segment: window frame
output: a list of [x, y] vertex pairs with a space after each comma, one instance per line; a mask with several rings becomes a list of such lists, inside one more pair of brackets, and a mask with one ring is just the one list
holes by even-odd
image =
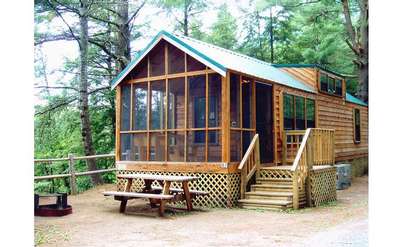
[[[353, 138], [354, 144], [360, 144], [361, 142], [361, 113], [360, 109], [356, 108], [354, 108], [353, 111]], [[358, 114], [358, 122], [359, 120], [358, 129], [358, 135], [359, 139], [357, 141], [357, 127], [356, 114]]]
[[[307, 101], [311, 101], [310, 100], [314, 102], [314, 127], [312, 128], [317, 128], [317, 114], [316, 99], [305, 96], [298, 95], [285, 92], [283, 93], [282, 106], [282, 116], [283, 120], [282, 122], [284, 131], [291, 130], [301, 130], [297, 128], [296, 124], [297, 126], [296, 120], [297, 122], [296, 105], [296, 98], [301, 98], [303, 99], [304, 111], [304, 121], [305, 131], [308, 127], [309, 129], [307, 122]], [[292, 119], [293, 124], [293, 128], [291, 129], [286, 128], [284, 119], [285, 117], [285, 106], [284, 99], [285, 101], [285, 96], [288, 96], [292, 98], [293, 106], [292, 104], [293, 110], [292, 108], [293, 117], [293, 121]]]
[[[345, 93], [344, 95], [343, 89], [345, 85], [345, 80], [342, 78], [324, 71], [322, 71], [320, 70], [318, 74], [318, 90], [320, 93], [335, 97], [344, 98]], [[326, 76], [326, 85], [327, 89], [326, 91], [322, 89], [322, 82], [321, 78]], [[339, 79], [341, 82], [341, 87], [340, 95], [336, 93], [338, 92], [336, 90], [338, 87], [336, 85], [338, 81]], [[331, 91], [331, 89], [329, 85], [331, 80], [333, 80], [333, 86], [332, 84], [333, 91]]]

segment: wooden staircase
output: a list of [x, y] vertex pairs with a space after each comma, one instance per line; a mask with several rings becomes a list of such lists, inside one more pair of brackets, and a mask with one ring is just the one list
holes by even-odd
[[[256, 184], [251, 185], [251, 190], [245, 193], [244, 199], [239, 200], [239, 204], [242, 208], [253, 209], [260, 208], [265, 209], [278, 210], [282, 210], [286, 209], [293, 208], [293, 182], [292, 178], [275, 178], [268, 177], [264, 178], [256, 178]], [[299, 191], [299, 205], [304, 206], [306, 202], [306, 198], [305, 191]], [[286, 170], [291, 168], [286, 166], [284, 167], [276, 167], [260, 168], [261, 173], [268, 170]]]
[[[310, 179], [309, 174], [314, 165], [334, 164], [334, 130], [321, 129], [315, 128], [310, 128], [305, 131], [285, 131], [284, 138], [282, 160], [283, 166], [268, 167], [260, 168], [260, 150], [258, 133], [254, 136], [243, 158], [238, 167], [241, 174], [240, 196], [239, 205], [244, 208], [260, 208], [275, 209], [279, 210], [292, 208], [297, 209], [311, 204], [311, 196]], [[256, 178], [256, 184], [250, 184], [254, 175]], [[292, 165], [286, 165], [291, 161]]]

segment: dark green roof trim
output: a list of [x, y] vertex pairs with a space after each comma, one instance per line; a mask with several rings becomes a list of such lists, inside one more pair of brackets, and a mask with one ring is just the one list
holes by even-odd
[[291, 68], [318, 68], [325, 71], [333, 74], [340, 77], [345, 77], [345, 76], [339, 73], [327, 68], [327, 67], [317, 64], [273, 64], [271, 65], [277, 68], [286, 68], [284, 67]]
[[179, 44], [183, 46], [190, 51], [202, 58], [209, 62], [220, 69], [226, 72], [226, 68], [224, 66], [212, 59], [200, 52], [195, 49], [179, 39], [173, 35], [165, 31], [160, 31], [166, 36]]
[[349, 102], [364, 106], [368, 106], [368, 104], [367, 104], [358, 98], [352, 95], [351, 94], [346, 92], [346, 101]]

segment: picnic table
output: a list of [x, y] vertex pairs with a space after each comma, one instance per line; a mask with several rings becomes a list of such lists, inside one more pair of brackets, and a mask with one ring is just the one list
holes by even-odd
[[[102, 193], [106, 196], [114, 196], [115, 200], [121, 201], [120, 208], [120, 212], [124, 213], [126, 209], [127, 201], [131, 199], [140, 198], [149, 199], [151, 207], [155, 207], [159, 204], [159, 215], [164, 217], [165, 205], [168, 202], [185, 201], [187, 210], [190, 211], [193, 209], [192, 203], [192, 199], [198, 196], [208, 195], [208, 192], [194, 190], [190, 190], [188, 184], [190, 181], [194, 181], [198, 179], [197, 177], [187, 176], [171, 176], [147, 174], [121, 174], [116, 176], [121, 179], [126, 179], [127, 181], [125, 185], [124, 191], [107, 191]], [[143, 190], [139, 192], [131, 192], [131, 187], [134, 179], [143, 179], [145, 184]], [[172, 182], [182, 183], [181, 188], [171, 188]], [[157, 181], [161, 186], [152, 186], [153, 181]]]

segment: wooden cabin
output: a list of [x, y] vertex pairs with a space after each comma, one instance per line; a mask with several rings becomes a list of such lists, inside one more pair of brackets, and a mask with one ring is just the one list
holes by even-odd
[[[368, 156], [368, 108], [366, 104], [346, 92], [346, 82], [342, 76], [317, 65], [274, 65], [194, 39], [161, 31], [137, 57], [114, 79], [112, 87], [116, 89], [116, 157], [118, 173], [148, 173], [182, 175], [192, 175], [200, 177], [191, 187], [210, 192], [210, 197], [195, 198], [195, 206], [230, 207], [240, 203], [244, 207], [286, 208], [313, 205], [336, 198], [334, 162]], [[142, 185], [139, 181], [132, 189], [139, 189]], [[121, 190], [124, 181], [118, 181]]]

